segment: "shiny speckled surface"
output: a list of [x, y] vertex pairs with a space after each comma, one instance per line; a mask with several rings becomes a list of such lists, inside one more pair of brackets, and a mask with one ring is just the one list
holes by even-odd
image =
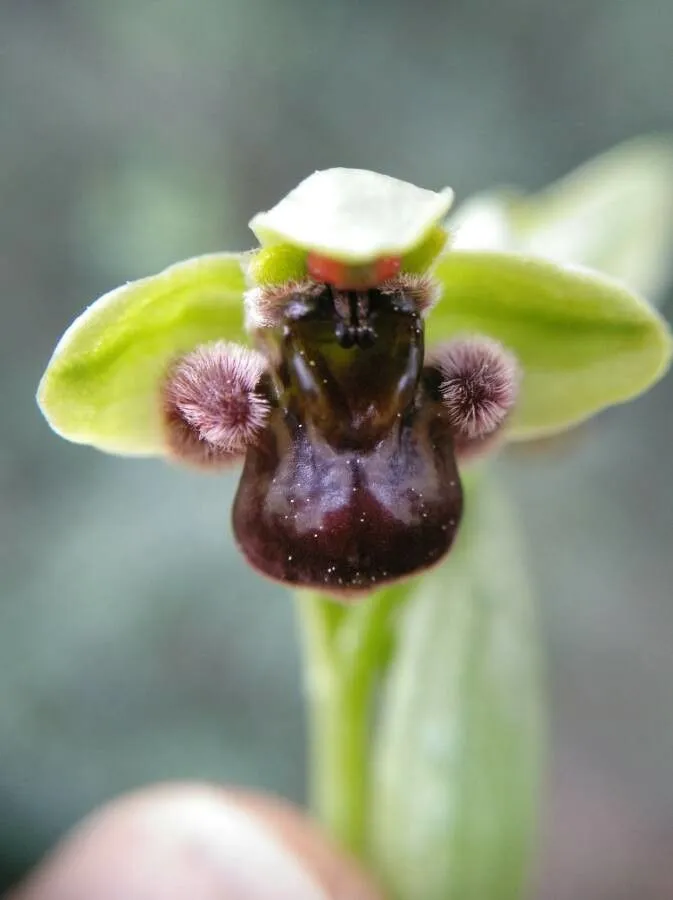
[[287, 302], [285, 321], [259, 335], [276, 366], [266, 388], [275, 408], [259, 443], [248, 450], [234, 507], [233, 522], [237, 542], [254, 568], [274, 579], [330, 591], [361, 591], [419, 571], [439, 560], [450, 548], [461, 517], [462, 494], [447, 411], [439, 400], [429, 372], [424, 372], [423, 321], [409, 296], [392, 297], [376, 291], [342, 294], [326, 288], [321, 295]]

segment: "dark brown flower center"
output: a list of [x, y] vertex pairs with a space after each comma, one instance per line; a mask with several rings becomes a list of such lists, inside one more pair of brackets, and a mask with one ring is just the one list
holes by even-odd
[[332, 591], [361, 591], [413, 573], [441, 559], [452, 543], [462, 511], [462, 494], [453, 451], [452, 427], [447, 409], [423, 373], [424, 339], [423, 322], [414, 299], [404, 294], [384, 294], [380, 290], [340, 291], [327, 287], [322, 292], [287, 299], [282, 323], [259, 332], [266, 354], [274, 363], [267, 385], [273, 409], [260, 440], [249, 448], [234, 508], [234, 530], [240, 546], [254, 566], [275, 579]]

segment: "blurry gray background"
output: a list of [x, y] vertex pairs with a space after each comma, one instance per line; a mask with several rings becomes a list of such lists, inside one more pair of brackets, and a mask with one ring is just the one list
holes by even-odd
[[[192, 254], [251, 245], [245, 222], [314, 169], [336, 165], [369, 167], [434, 188], [450, 182], [460, 197], [505, 181], [536, 189], [621, 139], [643, 132], [673, 129], [673, 3], [663, 0], [488, 0], [448, 0], [434, 3], [285, 0], [0, 0], [0, 884], [9, 882], [85, 811], [118, 792], [161, 778], [193, 776], [257, 785], [301, 800], [304, 751], [297, 656], [290, 599], [246, 570], [232, 547], [228, 513], [236, 479], [189, 475], [157, 462], [128, 462], [70, 445], [50, 433], [33, 403], [36, 384], [59, 333], [90, 300], [115, 285]], [[551, 452], [519, 452], [498, 463], [525, 522], [548, 652], [553, 721], [553, 762], [537, 896], [546, 900], [653, 900], [673, 897], [673, 512], [671, 379], [639, 402], [610, 412]]]

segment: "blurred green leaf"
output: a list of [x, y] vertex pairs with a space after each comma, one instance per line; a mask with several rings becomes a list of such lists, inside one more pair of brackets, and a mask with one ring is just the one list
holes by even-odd
[[663, 138], [639, 138], [619, 146], [587, 163], [541, 192], [512, 203], [513, 222], [521, 252], [589, 266], [620, 279], [649, 298], [661, 293], [670, 276], [673, 251], [673, 141]]
[[510, 900], [520, 899], [535, 841], [543, 735], [538, 634], [515, 525], [506, 502], [491, 485], [482, 483], [469, 489], [466, 518], [455, 549], [445, 563], [419, 580], [401, 619], [396, 650], [384, 691], [372, 762], [371, 849], [375, 865], [395, 900]]
[[655, 383], [666, 371], [671, 355], [671, 338], [665, 322], [649, 305], [617, 282], [587, 270], [575, 270], [542, 260], [489, 252], [451, 251], [441, 258], [434, 272], [442, 287], [442, 299], [428, 320], [428, 339], [438, 341], [460, 334], [482, 334], [496, 338], [517, 355], [523, 372], [521, 395], [509, 427], [509, 436], [518, 440], [560, 431], [586, 419], [603, 408], [633, 398]]
[[171, 359], [202, 343], [221, 338], [237, 340], [243, 338], [243, 293], [245, 288], [242, 264], [245, 255], [221, 253], [192, 258], [175, 265], [154, 276], [135, 281], [110, 292], [91, 305], [69, 328], [56, 348], [38, 389], [38, 402], [53, 430], [73, 442], [90, 444], [102, 450], [121, 454], [150, 455], [162, 454], [164, 447], [160, 409], [160, 383]]
[[457, 249], [502, 250], [546, 258], [560, 262], [588, 266], [621, 280], [653, 302], [660, 298], [671, 278], [673, 249], [673, 139], [662, 136], [633, 139], [601, 154], [538, 193], [527, 196], [510, 188], [480, 193], [463, 203], [450, 221]]

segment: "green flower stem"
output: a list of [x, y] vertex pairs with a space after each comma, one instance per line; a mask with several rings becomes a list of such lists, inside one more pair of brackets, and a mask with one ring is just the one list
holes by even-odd
[[311, 756], [310, 770], [312, 805], [319, 820], [342, 845], [358, 856], [363, 854], [367, 823], [369, 729], [368, 714], [370, 698], [369, 679], [356, 679], [338, 674], [337, 667], [324, 667], [313, 670], [309, 692]]
[[299, 592], [298, 609], [303, 636], [310, 750], [309, 789], [311, 805], [317, 818], [339, 843], [361, 858], [367, 857], [367, 833], [370, 787], [370, 730], [373, 695], [390, 647], [392, 616], [406, 589], [394, 588], [380, 591], [354, 606], [343, 606], [316, 592]]

